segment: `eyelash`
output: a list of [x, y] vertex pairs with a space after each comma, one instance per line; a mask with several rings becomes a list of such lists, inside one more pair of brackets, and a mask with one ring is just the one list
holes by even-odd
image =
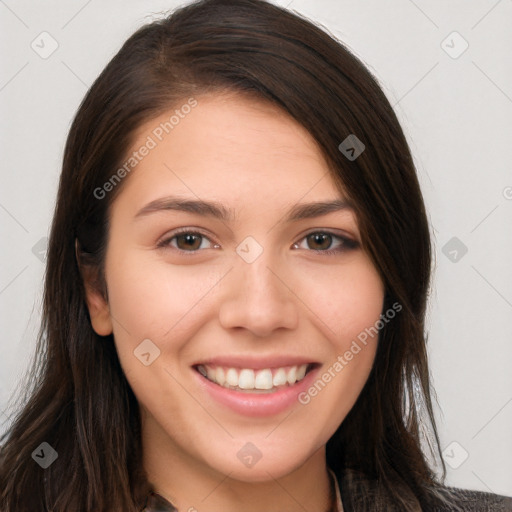
[[[309, 249], [307, 250], [319, 253], [325, 256], [335, 256], [347, 251], [352, 250], [358, 247], [359, 243], [354, 240], [332, 232], [328, 230], [319, 230], [315, 231], [312, 231], [303, 236], [299, 241], [299, 242], [305, 239], [312, 234], [319, 234], [328, 235], [334, 238], [338, 239], [342, 242], [341, 247], [334, 249], [318, 250], [320, 249]], [[193, 231], [188, 228], [183, 228], [174, 232], [171, 237], [168, 237], [157, 243], [157, 248], [167, 248], [171, 247], [178, 252], [188, 256], [193, 256], [200, 252], [200, 249], [189, 251], [185, 251], [176, 247], [171, 246], [170, 242], [178, 236], [182, 234], [198, 235], [211, 241], [208, 236], [198, 231]]]

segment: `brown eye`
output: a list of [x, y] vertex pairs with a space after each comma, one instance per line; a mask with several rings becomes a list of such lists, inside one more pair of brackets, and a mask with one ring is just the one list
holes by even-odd
[[201, 233], [183, 229], [182, 231], [176, 232], [171, 236], [167, 237], [156, 245], [160, 248], [169, 249], [173, 250], [174, 249], [179, 252], [191, 255], [198, 253], [203, 249], [216, 248], [219, 246], [211, 242], [207, 236]]
[[202, 236], [198, 234], [187, 233], [185, 234], [181, 234], [174, 237], [177, 242], [177, 247], [182, 250], [195, 250], [200, 249]]
[[333, 238], [330, 234], [326, 233], [314, 233], [307, 236], [308, 243], [310, 244], [310, 248], [316, 250], [324, 250], [329, 249], [332, 242], [332, 238]]
[[[302, 240], [306, 241], [306, 247], [303, 247], [303, 242], [294, 244], [293, 248], [308, 249], [323, 255], [335, 255], [355, 249], [359, 247], [359, 242], [341, 235], [329, 232], [319, 231], [318, 231], [307, 234]], [[336, 239], [338, 242], [336, 245]]]

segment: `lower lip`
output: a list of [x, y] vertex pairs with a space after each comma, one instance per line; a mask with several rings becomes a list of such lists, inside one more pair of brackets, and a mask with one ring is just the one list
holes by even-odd
[[291, 407], [294, 403], [298, 403], [298, 395], [310, 387], [320, 367], [315, 367], [305, 375], [303, 379], [291, 386], [287, 386], [277, 391], [269, 393], [261, 393], [239, 392], [219, 385], [209, 380], [197, 371], [193, 370], [199, 380], [200, 386], [209, 396], [222, 405], [227, 407], [239, 414], [251, 417], [263, 417], [276, 415]]

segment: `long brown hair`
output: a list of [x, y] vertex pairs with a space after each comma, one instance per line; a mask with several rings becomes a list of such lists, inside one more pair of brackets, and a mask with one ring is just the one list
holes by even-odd
[[[432, 410], [424, 324], [431, 269], [430, 234], [422, 197], [409, 147], [396, 115], [376, 79], [346, 47], [306, 19], [263, 0], [203, 0], [181, 8], [165, 18], [143, 26], [129, 38], [93, 84], [78, 109], [67, 140], [48, 250], [42, 319], [33, 368], [27, 380], [24, 397], [8, 432], [3, 437], [0, 465], [0, 509], [5, 512], [35, 511], [139, 511], [150, 486], [142, 467], [139, 405], [122, 371], [112, 337], [99, 337], [92, 329], [85, 299], [81, 268], [94, 272], [98, 289], [105, 293], [104, 262], [110, 207], [129, 175], [101, 200], [94, 192], [109, 180], [123, 162], [137, 127], [190, 97], [217, 91], [235, 91], [274, 103], [305, 127], [320, 145], [334, 179], [355, 206], [364, 246], [386, 285], [384, 312], [398, 301], [403, 310], [380, 331], [376, 359], [369, 378], [354, 407], [327, 444], [327, 464], [337, 472], [349, 471], [375, 481], [401, 510], [417, 510], [419, 504], [435, 503], [437, 479], [422, 449], [421, 426], [429, 423], [434, 456], [440, 458], [437, 435]], [[45, 470], [35, 463], [31, 454], [45, 441], [59, 454], [57, 460]], [[337, 146], [353, 133], [366, 147], [357, 159], [348, 159]], [[357, 510], [377, 510], [370, 505], [359, 505]], [[353, 503], [360, 503], [354, 485]]]

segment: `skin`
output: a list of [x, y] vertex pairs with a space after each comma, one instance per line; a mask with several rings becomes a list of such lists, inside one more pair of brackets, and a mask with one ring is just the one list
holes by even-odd
[[[343, 198], [343, 193], [334, 184], [320, 149], [305, 128], [270, 104], [232, 94], [197, 96], [198, 105], [124, 178], [122, 191], [112, 205], [105, 271], [108, 301], [87, 284], [87, 301], [94, 330], [102, 336], [113, 333], [121, 365], [141, 407], [145, 470], [156, 489], [182, 511], [234, 512], [239, 511], [293, 512], [301, 505], [308, 510], [327, 510], [329, 487], [325, 445], [354, 404], [367, 379], [374, 360], [378, 340], [372, 339], [306, 406], [298, 402], [282, 413], [264, 418], [247, 418], [208, 398], [199, 387], [193, 363], [217, 355], [241, 355], [298, 354], [321, 363], [319, 375], [329, 368], [365, 328], [374, 325], [383, 309], [384, 285], [371, 260], [359, 245], [328, 256], [314, 249], [347, 247], [337, 237], [316, 244], [305, 236], [324, 229], [361, 243], [357, 220], [351, 208], [308, 219], [283, 224], [285, 214], [294, 204]], [[152, 200], [172, 194], [192, 199], [215, 200], [236, 211], [236, 219], [228, 222], [187, 212], [169, 210], [134, 218], [138, 211]], [[165, 247], [157, 248], [158, 241], [171, 238], [180, 226], [202, 232], [193, 255], [178, 252], [189, 250], [183, 240], [175, 238]], [[263, 247], [262, 255], [249, 264], [236, 253], [236, 247], [249, 235]], [[160, 355], [147, 367], [133, 354], [143, 339], [149, 339], [160, 349]], [[140, 147], [160, 122], [168, 119], [174, 110], [143, 125], [136, 133], [132, 151]], [[251, 469], [240, 462], [236, 453], [249, 441], [263, 454]]]

